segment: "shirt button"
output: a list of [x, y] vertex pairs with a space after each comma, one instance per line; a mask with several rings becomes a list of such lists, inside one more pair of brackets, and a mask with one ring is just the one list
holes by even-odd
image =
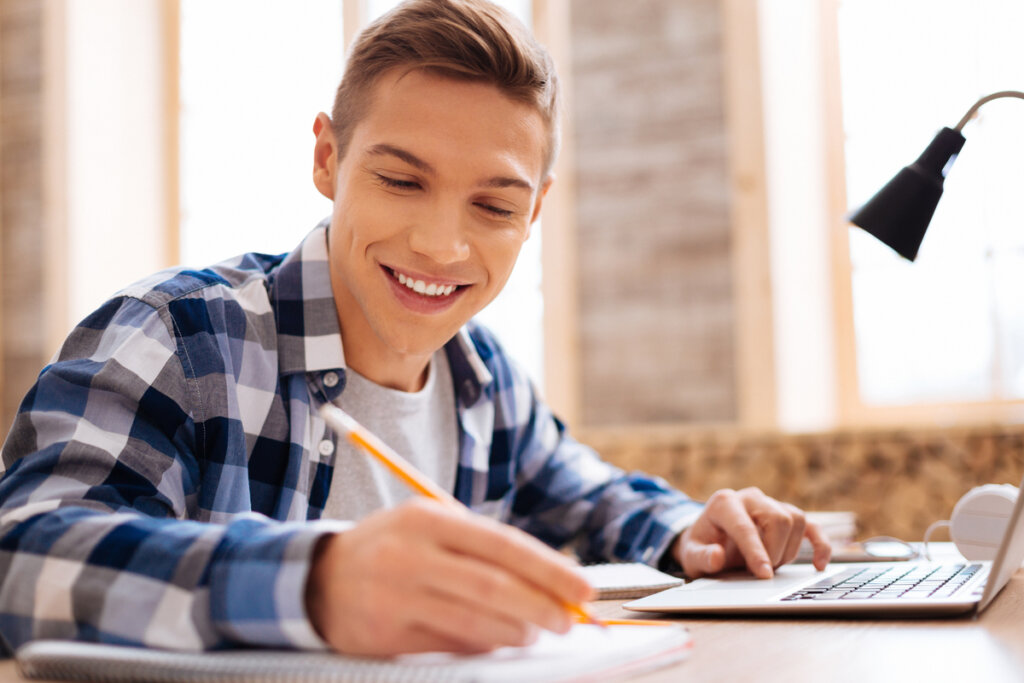
[[319, 443], [318, 449], [319, 453], [323, 456], [330, 456], [334, 452], [335, 448], [334, 443], [330, 440], [324, 440]]
[[332, 371], [324, 374], [323, 378], [323, 382], [326, 387], [331, 388], [335, 387], [339, 381], [338, 373]]

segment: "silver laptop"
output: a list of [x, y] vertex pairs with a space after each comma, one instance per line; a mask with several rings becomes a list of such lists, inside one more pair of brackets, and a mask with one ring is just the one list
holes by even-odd
[[1024, 562], [1024, 498], [1023, 494], [1018, 497], [995, 558], [992, 562], [877, 562], [858, 564], [832, 564], [820, 573], [810, 565], [787, 565], [778, 569], [771, 580], [758, 580], [745, 573], [735, 573], [700, 579], [627, 603], [623, 607], [634, 611], [697, 614], [805, 614], [902, 616], [956, 614], [984, 610]]

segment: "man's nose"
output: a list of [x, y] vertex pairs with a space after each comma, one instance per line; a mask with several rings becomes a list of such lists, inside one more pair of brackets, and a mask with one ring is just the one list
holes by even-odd
[[412, 250], [428, 257], [439, 264], [447, 264], [465, 261], [470, 256], [470, 248], [467, 236], [467, 218], [461, 206], [438, 202], [429, 213], [422, 215], [410, 232], [409, 243]]

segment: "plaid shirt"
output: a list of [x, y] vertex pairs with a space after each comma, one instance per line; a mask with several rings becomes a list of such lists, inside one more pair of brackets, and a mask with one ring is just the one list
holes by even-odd
[[[325, 647], [305, 615], [303, 592], [313, 546], [322, 535], [345, 527], [342, 523], [320, 519], [332, 478], [336, 439], [317, 414], [318, 405], [338, 398], [345, 386], [345, 362], [328, 272], [325, 221], [292, 253], [280, 256], [248, 254], [206, 269], [165, 271], [124, 290], [77, 326], [25, 399], [1, 454], [5, 474], [0, 483], [0, 632], [13, 645], [46, 637], [198, 650], [241, 644], [315, 649]], [[456, 392], [460, 449], [455, 496], [479, 513], [516, 525], [555, 547], [575, 541], [582, 558], [657, 561], [700, 506], [656, 479], [622, 473], [570, 438], [487, 331], [471, 323], [446, 345]]]

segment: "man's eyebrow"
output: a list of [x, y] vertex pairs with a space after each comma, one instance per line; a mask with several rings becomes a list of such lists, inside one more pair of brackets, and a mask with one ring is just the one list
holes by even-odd
[[482, 187], [500, 188], [515, 187], [524, 189], [532, 193], [533, 189], [532, 184], [520, 178], [514, 177], [494, 177], [482, 183]]
[[397, 158], [426, 173], [434, 174], [435, 170], [430, 164], [408, 151], [392, 145], [384, 143], [380, 143], [374, 145], [367, 149], [367, 153], [373, 155], [389, 155]]
[[[379, 143], [369, 147], [366, 151], [369, 155], [382, 156], [393, 156], [426, 173], [436, 174], [434, 167], [429, 163], [406, 150], [387, 143]], [[532, 184], [522, 178], [509, 176], [496, 176], [481, 183], [481, 187], [500, 188], [514, 187], [524, 189], [532, 193], [534, 188]]]

